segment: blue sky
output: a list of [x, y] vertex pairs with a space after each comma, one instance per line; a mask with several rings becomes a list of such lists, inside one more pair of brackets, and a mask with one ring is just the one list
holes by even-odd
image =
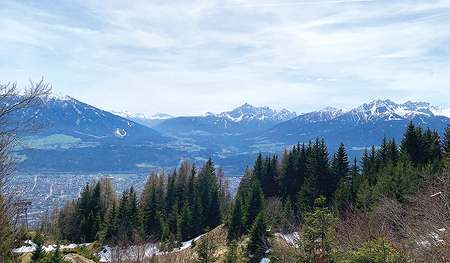
[[1, 0], [0, 5], [0, 83], [15, 82], [20, 86], [26, 85], [29, 78], [39, 80], [43, 77], [55, 90], [105, 110], [126, 111], [150, 115], [162, 112], [174, 115], [200, 115], [208, 111], [219, 112], [233, 109], [245, 103], [277, 109], [287, 108], [298, 113], [321, 109], [328, 106], [350, 109], [375, 99], [390, 99], [398, 103], [409, 101], [424, 101], [450, 109], [450, 1], [360, 1], [344, 0], [290, 1], [252, 0], [158, 1], [136, 0], [105, 1], [73, 0], [19, 1]]

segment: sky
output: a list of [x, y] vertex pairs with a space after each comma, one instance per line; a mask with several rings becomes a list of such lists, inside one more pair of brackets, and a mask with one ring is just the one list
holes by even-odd
[[185, 0], [170, 1], [162, 0], [108, 0], [36, 0], [22, 1], [0, 0], [0, 85], [15, 81], [19, 87], [27, 86], [29, 80], [38, 81], [43, 78], [57, 91], [102, 109], [152, 115], [160, 112], [175, 116], [204, 114], [209, 111], [216, 113], [231, 110], [246, 103], [302, 113], [321, 109], [327, 106], [350, 109], [377, 99], [389, 99], [398, 103], [409, 101], [423, 101], [450, 109], [450, 1], [340, 0], [278, 0]]

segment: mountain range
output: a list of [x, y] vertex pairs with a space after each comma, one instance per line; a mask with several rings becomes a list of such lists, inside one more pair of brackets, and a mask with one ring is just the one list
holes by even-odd
[[174, 117], [164, 114], [149, 117], [142, 114], [135, 114], [105, 111], [62, 94], [54, 93], [45, 109], [38, 111], [38, 118], [52, 124], [49, 129], [28, 138], [27, 149], [20, 148], [15, 153], [19, 164], [19, 173], [146, 173], [153, 169], [175, 169], [182, 159], [188, 158], [200, 167], [210, 155], [216, 164], [222, 164], [227, 175], [232, 176], [242, 176], [247, 166], [252, 166], [258, 152], [265, 154], [277, 154], [297, 143], [305, 143], [318, 137], [325, 139], [331, 155], [343, 141], [351, 158], [360, 156], [365, 148], [378, 145], [383, 137], [394, 138], [400, 143], [404, 131], [410, 120], [443, 134], [445, 128], [450, 122], [450, 110], [431, 105], [425, 102], [409, 102], [398, 104], [388, 100], [376, 100], [350, 110], [328, 107], [324, 109], [298, 115], [285, 109], [281, 110], [274, 110], [267, 107], [256, 107], [246, 104], [233, 110], [216, 114], [207, 113], [203, 116], [192, 116]]

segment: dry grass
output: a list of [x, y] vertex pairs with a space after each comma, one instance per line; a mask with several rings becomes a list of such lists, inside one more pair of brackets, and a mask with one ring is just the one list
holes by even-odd
[[[190, 247], [188, 248], [177, 252], [160, 255], [155, 257], [153, 262], [164, 263], [171, 263], [178, 262], [182, 263], [191, 262], [195, 261], [197, 258], [197, 254], [194, 247]], [[211, 237], [215, 244], [217, 248], [215, 255], [218, 259], [216, 262], [223, 262], [224, 254], [227, 252], [228, 248], [227, 238], [228, 234], [227, 230], [223, 224], [222, 224], [206, 234], [207, 236]]]

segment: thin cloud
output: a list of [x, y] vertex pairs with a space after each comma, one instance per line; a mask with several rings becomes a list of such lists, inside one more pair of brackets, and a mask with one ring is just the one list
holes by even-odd
[[285, 6], [306, 5], [312, 5], [333, 4], [349, 3], [362, 2], [371, 2], [374, 0], [342, 0], [338, 1], [323, 1], [311, 2], [291, 3], [287, 3], [271, 4], [267, 4], [247, 5], [237, 5], [229, 6], [217, 7], [220, 8], [225, 8], [223, 9], [230, 8], [237, 8], [242, 7], [246, 8], [253, 7], [260, 7]]

